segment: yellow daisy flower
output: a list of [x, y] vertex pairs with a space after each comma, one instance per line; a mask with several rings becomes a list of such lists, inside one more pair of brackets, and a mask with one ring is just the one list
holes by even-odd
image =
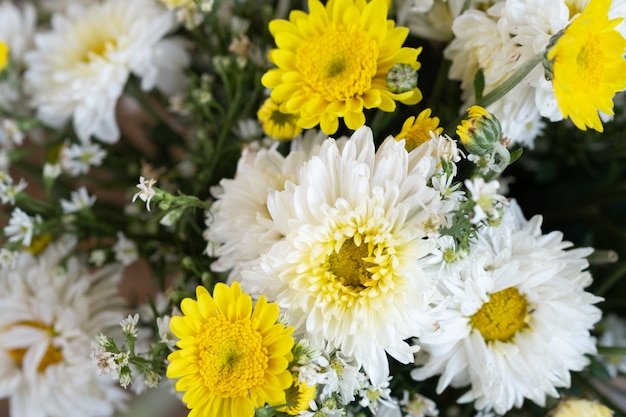
[[440, 135], [443, 131], [443, 128], [439, 127], [439, 118], [435, 117], [430, 117], [431, 113], [431, 109], [429, 108], [422, 111], [417, 117], [413, 116], [409, 117], [404, 123], [401, 132], [394, 138], [398, 141], [404, 139], [405, 141], [405, 147], [409, 152], [416, 148], [425, 142], [431, 139], [431, 131], [436, 135]]
[[167, 369], [167, 378], [180, 378], [176, 383], [176, 389], [184, 393], [183, 400], [191, 410], [189, 416], [217, 417], [228, 416], [253, 417], [256, 407], [285, 404], [285, 391], [292, 383], [292, 376], [288, 369], [288, 365], [292, 358], [291, 350], [294, 342], [291, 336], [293, 329], [277, 323], [279, 308], [277, 304], [268, 302], [264, 296], [260, 297], [254, 306], [250, 296], [242, 292], [240, 284], [236, 282], [230, 287], [219, 282], [215, 287], [212, 297], [205, 287], [196, 287], [196, 300], [186, 297], [181, 304], [182, 316], [171, 317], [170, 329], [180, 340], [176, 343], [179, 348], [168, 356], [170, 363]]
[[[297, 10], [290, 13], [289, 20], [275, 19], [268, 25], [278, 48], [270, 51], [269, 58], [277, 67], [266, 72], [262, 78], [263, 85], [272, 89], [272, 99], [281, 103], [281, 112], [299, 114], [298, 125], [306, 129], [320, 124], [322, 131], [327, 134], [335, 133], [338, 128], [338, 119], [343, 118], [347, 128], [356, 129], [365, 123], [364, 108], [377, 108], [387, 112], [395, 111], [396, 101], [414, 105], [423, 97], [417, 86], [417, 70], [421, 67], [417, 59], [421, 49], [401, 47], [409, 33], [407, 28], [394, 26], [394, 20], [387, 20], [387, 0], [329, 0], [325, 7], [319, 0], [309, 0], [309, 14]], [[413, 82], [397, 82], [397, 77], [406, 78], [407, 68], [411, 69], [408, 76]]]
[[613, 98], [615, 93], [626, 88], [626, 40], [615, 27], [624, 19], [620, 18], [609, 20], [608, 15], [611, 0], [591, 0], [581, 14], [577, 16], [548, 50], [546, 56], [551, 69], [553, 85], [558, 105], [564, 117], [569, 117], [578, 129], [585, 130], [589, 127], [602, 133], [603, 127], [597, 111], [613, 115]]
[[298, 114], [283, 113], [279, 107], [279, 103], [275, 101], [270, 97], [261, 106], [257, 113], [257, 117], [265, 134], [270, 137], [281, 140], [287, 140], [292, 139], [301, 133], [303, 129], [297, 125], [298, 118]]
[[5, 43], [0, 40], [0, 72], [4, 71], [4, 69], [8, 66], [9, 60], [9, 48]]
[[286, 391], [286, 403], [290, 405], [278, 409], [278, 411], [284, 412], [290, 415], [297, 415], [309, 409], [309, 402], [315, 399], [316, 391], [316, 385], [308, 386], [305, 382], [301, 381], [294, 375], [292, 384]]

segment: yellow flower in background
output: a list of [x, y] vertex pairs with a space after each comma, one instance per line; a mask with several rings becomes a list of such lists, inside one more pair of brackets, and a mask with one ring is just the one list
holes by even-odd
[[614, 413], [611, 409], [601, 404], [589, 400], [578, 398], [570, 398], [560, 403], [556, 409], [549, 415], [552, 417], [612, 417]]
[[613, 98], [615, 93], [626, 88], [626, 40], [616, 28], [623, 18], [609, 20], [608, 15], [611, 0], [591, 0], [581, 14], [577, 16], [558, 38], [552, 47], [547, 50], [546, 58], [551, 65], [552, 79], [558, 105], [565, 118], [569, 117], [578, 129], [585, 130], [589, 127], [602, 133], [603, 128], [598, 111], [608, 114], [613, 114]]
[[257, 117], [265, 134], [270, 137], [281, 140], [287, 140], [292, 139], [301, 133], [303, 129], [297, 125], [298, 118], [298, 114], [284, 113], [279, 109], [279, 103], [275, 101], [270, 97], [261, 106], [257, 113]]
[[297, 377], [293, 375], [293, 383], [286, 391], [286, 403], [290, 405], [278, 409], [278, 411], [284, 412], [290, 415], [297, 415], [309, 409], [309, 402], [315, 399], [317, 386], [308, 386], [304, 381], [299, 381]]
[[[271, 97], [281, 104], [281, 112], [299, 114], [298, 125], [306, 130], [319, 124], [324, 133], [331, 134], [338, 130], [338, 118], [343, 118], [347, 128], [356, 129], [365, 123], [364, 109], [375, 108], [388, 112], [395, 111], [397, 101], [407, 104], [416, 104], [423, 97], [417, 86], [417, 70], [421, 67], [417, 59], [421, 49], [401, 47], [409, 33], [407, 28], [395, 26], [394, 20], [387, 20], [387, 0], [374, 0], [368, 3], [364, 0], [330, 0], [325, 7], [319, 0], [309, 0], [309, 14], [299, 11], [292, 11], [288, 20], [279, 19], [271, 21], [269, 27], [278, 48], [270, 51], [269, 58], [277, 67], [268, 71], [262, 78], [262, 84], [272, 90]], [[409, 66], [412, 83], [401, 83], [402, 88], [390, 88], [387, 81], [388, 73], [406, 74], [406, 70], [396, 71], [399, 66]]]
[[10, 52], [9, 48], [4, 42], [0, 41], [0, 72], [4, 71], [4, 69], [8, 66], [10, 55], [9, 57], [9, 52]]
[[285, 390], [289, 388], [293, 381], [287, 366], [293, 357], [291, 351], [294, 341], [291, 335], [293, 329], [278, 323], [279, 307], [274, 303], [268, 303], [265, 297], [261, 296], [253, 307], [251, 296], [242, 292], [240, 284], [236, 282], [230, 287], [219, 282], [215, 287], [212, 297], [204, 286], [196, 289], [196, 300], [186, 297], [181, 304], [182, 316], [171, 317], [170, 329], [180, 340], [176, 343], [179, 348], [168, 356], [170, 363], [167, 369], [167, 378], [180, 378], [176, 383], [176, 390], [184, 393], [183, 400], [191, 410], [188, 416], [219, 417], [226, 416], [253, 417], [256, 408], [268, 404], [272, 406], [285, 404]]
[[423, 143], [431, 139], [431, 131], [436, 135], [440, 135], [443, 131], [443, 128], [439, 127], [439, 118], [435, 117], [431, 117], [431, 109], [429, 108], [422, 111], [417, 117], [413, 116], [409, 117], [404, 123], [401, 132], [394, 138], [398, 141], [404, 139], [405, 141], [405, 147], [409, 152], [416, 148]]

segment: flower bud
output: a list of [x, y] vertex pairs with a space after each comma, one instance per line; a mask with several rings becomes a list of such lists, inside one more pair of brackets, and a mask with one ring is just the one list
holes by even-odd
[[411, 65], [404, 63], [398, 63], [390, 69], [386, 76], [386, 84], [388, 88], [392, 93], [399, 94], [411, 91], [417, 87], [418, 77], [418, 73]]
[[601, 404], [589, 400], [578, 398], [571, 398], [561, 402], [558, 406], [550, 415], [552, 417], [612, 417], [614, 413], [611, 409]]
[[492, 152], [496, 143], [498, 143], [502, 135], [502, 130], [500, 122], [490, 113], [480, 106], [473, 106], [468, 109], [469, 119], [463, 120], [457, 128], [456, 132], [467, 151], [473, 154], [481, 156]]

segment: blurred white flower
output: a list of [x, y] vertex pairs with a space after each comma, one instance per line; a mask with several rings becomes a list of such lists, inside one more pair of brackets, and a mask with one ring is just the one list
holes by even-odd
[[8, 224], [4, 229], [4, 234], [9, 237], [9, 242], [19, 242], [24, 246], [30, 246], [36, 225], [42, 223], [42, 218], [38, 215], [34, 217], [30, 216], [18, 207], [16, 207], [12, 212]]
[[60, 203], [62, 208], [63, 213], [67, 214], [79, 212], [81, 209], [92, 207], [96, 200], [96, 196], [90, 196], [86, 188], [81, 186], [77, 191], [70, 192], [71, 200], [60, 199]]
[[66, 416], [70, 417], [109, 416], [124, 405], [125, 394], [108, 378], [98, 377], [98, 368], [92, 349], [97, 349], [93, 335], [110, 330], [122, 315], [122, 301], [116, 289], [122, 274], [120, 266], [108, 266], [94, 271], [69, 252], [74, 249], [75, 239], [65, 239], [51, 244], [37, 257], [23, 250], [14, 269], [0, 268], [0, 397], [8, 398], [12, 416]]
[[138, 253], [136, 245], [133, 241], [128, 239], [122, 232], [117, 232], [118, 241], [112, 247], [115, 255], [115, 259], [120, 262], [125, 266], [129, 265], [134, 262], [138, 259]]
[[187, 66], [189, 59], [185, 45], [177, 39], [163, 39], [167, 34], [177, 28], [173, 14], [152, 0], [111, 0], [106, 2], [95, 2], [88, 4], [70, 4], [64, 14], [57, 13], [52, 16], [52, 31], [35, 35], [36, 49], [26, 54], [25, 59], [28, 65], [25, 77], [27, 91], [32, 95], [32, 104], [37, 110], [37, 117], [52, 128], [62, 128], [70, 118], [74, 129], [81, 142], [88, 142], [92, 136], [107, 143], [117, 142], [120, 134], [115, 115], [115, 107], [131, 74], [139, 76], [143, 91], [157, 87], [167, 93], [173, 93], [182, 87], [184, 80], [182, 69]]

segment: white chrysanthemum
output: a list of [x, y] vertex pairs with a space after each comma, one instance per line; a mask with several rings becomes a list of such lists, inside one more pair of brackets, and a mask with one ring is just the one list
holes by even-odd
[[420, 342], [429, 355], [423, 366], [413, 370], [412, 376], [419, 380], [441, 373], [437, 389], [439, 393], [448, 386], [458, 387], [471, 386], [459, 402], [475, 401], [476, 409], [493, 408], [500, 416], [513, 407], [520, 407], [527, 398], [544, 407], [546, 395], [558, 397], [557, 388], [570, 386], [570, 371], [581, 371], [589, 361], [584, 355], [596, 353], [595, 340], [590, 335], [590, 330], [601, 317], [601, 312], [594, 304], [602, 300], [584, 290], [591, 282], [591, 275], [585, 271], [589, 249], [566, 250], [572, 244], [562, 240], [562, 233], [554, 232], [543, 235], [540, 229], [542, 217], [536, 216], [529, 221], [525, 220], [517, 204], [513, 200], [498, 227], [480, 229], [469, 256], [462, 261], [464, 268], [447, 268], [456, 275], [444, 278], [443, 290], [450, 295], [449, 304], [436, 315], [440, 329], [421, 338]]
[[[533, 56], [545, 50], [552, 36], [567, 26], [571, 18], [569, 9], [565, 1], [531, 0], [512, 0], [500, 4], [493, 9], [501, 30], [510, 32], [511, 41], [515, 44], [519, 57], [516, 67], [520, 66]], [[522, 81], [524, 94], [516, 94], [508, 99], [517, 101], [518, 106], [535, 108], [541, 115], [553, 121], [563, 120], [563, 116], [558, 107], [551, 80], [546, 80], [543, 67], [539, 65]]]
[[[463, 10], [465, 0], [407, 0], [405, 6], [398, 11], [398, 17], [397, 21], [399, 25], [405, 21], [411, 33], [419, 37], [444, 42], [448, 42], [452, 39], [453, 35], [451, 27], [454, 20], [460, 15]], [[472, 0], [470, 8], [474, 8], [489, 2], [488, 0]]]
[[388, 137], [376, 153], [370, 128], [362, 127], [348, 140], [340, 144], [329, 138], [323, 143], [318, 155], [312, 157], [298, 170], [297, 183], [287, 182], [283, 191], [274, 190], [269, 193], [267, 206], [276, 229], [283, 237], [258, 259], [244, 266], [242, 288], [257, 294], [264, 294], [284, 307], [298, 330], [305, 331], [313, 347], [322, 350], [335, 348], [364, 368], [373, 385], [381, 385], [389, 374], [386, 352], [404, 363], [411, 362], [417, 347], [408, 345], [404, 340], [421, 334], [424, 329], [434, 325], [426, 311], [433, 285], [422, 272], [421, 263], [432, 247], [424, 229], [431, 219], [440, 215], [441, 203], [439, 192], [427, 185], [437, 166], [437, 159], [418, 156], [416, 150], [408, 154], [403, 143]]
[[110, 0], [104, 3], [96, 2], [85, 6], [80, 4], [70, 5], [66, 14], [53, 14], [51, 32], [41, 33], [35, 36], [36, 49], [26, 54], [27, 70], [25, 77], [27, 89], [33, 95], [32, 105], [37, 108], [37, 115], [45, 123], [55, 128], [61, 128], [71, 117], [76, 135], [85, 143], [92, 136], [109, 143], [116, 141], [120, 135], [115, 116], [115, 106], [131, 73], [141, 78], [141, 86], [145, 91], [157, 87], [169, 94], [180, 87], [181, 69], [187, 65], [189, 57], [181, 40], [163, 38], [176, 26], [173, 14], [153, 0]]
[[469, 103], [474, 101], [474, 81], [476, 73], [480, 68], [483, 72], [485, 83], [485, 93], [505, 80], [514, 70], [514, 66], [518, 59], [518, 52], [510, 41], [510, 35], [501, 31], [497, 24], [496, 18], [490, 13], [472, 9], [465, 12], [454, 20], [452, 27], [455, 37], [448, 47], [444, 50], [444, 56], [452, 62], [449, 73], [449, 78], [461, 81], [461, 85], [463, 92], [462, 97]]
[[[4, 42], [10, 49], [10, 58], [12, 63], [19, 72], [23, 67], [23, 59], [25, 52], [32, 47], [33, 37], [36, 21], [36, 12], [34, 7], [29, 4], [25, 4], [18, 6], [10, 1], [2, 1], [0, 4], [0, 41]], [[20, 102], [20, 95], [19, 91], [14, 84], [14, 80], [8, 80], [4, 81], [0, 81], [0, 109], [15, 113], [15, 106]]]
[[[217, 200], [212, 206], [206, 220], [207, 227], [203, 237], [210, 243], [206, 252], [218, 257], [211, 267], [218, 272], [232, 270], [231, 277], [236, 277], [239, 262], [253, 260], [283, 236], [275, 229], [267, 207], [267, 197], [270, 189], [282, 190], [286, 180], [295, 181], [298, 167], [314, 153], [318, 151], [322, 140], [327, 137], [314, 130], [309, 130], [301, 137], [293, 140], [291, 152], [285, 157], [277, 151], [278, 141], [270, 148], [254, 149], [250, 147], [245, 149], [238, 163], [235, 179], [222, 179], [219, 186], [212, 191]], [[211, 247], [216, 244], [220, 245], [216, 250]]]
[[[464, 102], [463, 109], [475, 103], [474, 79], [478, 70], [482, 70], [485, 84], [483, 94], [487, 94], [512, 75], [519, 66], [535, 54], [531, 51], [520, 47], [516, 39], [511, 36], [516, 27], [508, 26], [506, 19], [497, 19], [506, 2], [499, 2], [486, 12], [478, 10], [469, 10], [454, 20], [452, 27], [455, 37], [443, 53], [452, 63], [449, 74], [450, 78], [461, 81], [462, 95]], [[535, 88], [529, 88], [530, 82], [528, 76], [524, 81], [495, 103], [489, 106], [488, 110], [500, 120], [504, 135], [516, 143], [532, 146], [535, 136], [540, 132], [539, 111], [535, 103]]]
[[123, 406], [124, 395], [110, 378], [99, 378], [97, 365], [90, 355], [95, 347], [94, 335], [115, 325], [122, 315], [120, 299], [116, 291], [122, 272], [119, 267], [111, 266], [93, 272], [76, 256], [66, 256], [73, 247], [74, 241], [70, 239], [51, 244], [37, 258], [27, 252], [20, 253], [14, 268], [3, 266], [0, 271], [0, 398], [9, 398], [12, 416], [44, 417], [49, 416], [83, 417], [88, 416], [107, 416]]

